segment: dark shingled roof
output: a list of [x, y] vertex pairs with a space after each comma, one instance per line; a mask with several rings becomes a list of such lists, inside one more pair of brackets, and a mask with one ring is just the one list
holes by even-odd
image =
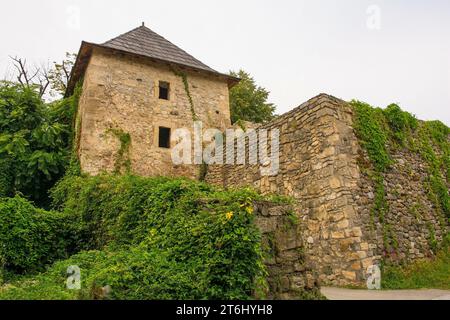
[[100, 48], [143, 57], [151, 59], [156, 62], [177, 65], [183, 68], [205, 73], [215, 76], [227, 82], [230, 88], [240, 81], [238, 78], [225, 74], [220, 73], [206, 65], [172, 43], [143, 25], [108, 41], [102, 44], [96, 44], [83, 41], [70, 77], [65, 96], [70, 96], [73, 92], [76, 84], [83, 76], [89, 62], [93, 48]]
[[143, 25], [128, 32], [110, 40], [104, 43], [103, 46], [140, 55], [167, 61], [211, 72], [217, 72], [172, 43]]

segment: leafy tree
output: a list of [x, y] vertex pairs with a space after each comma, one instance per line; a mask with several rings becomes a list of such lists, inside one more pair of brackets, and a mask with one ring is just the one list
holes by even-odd
[[250, 75], [250, 74], [240, 69], [238, 73], [231, 71], [230, 75], [241, 79], [240, 83], [233, 87], [230, 91], [230, 97], [231, 119], [233, 124], [241, 120], [245, 121], [249, 121], [257, 123], [262, 123], [270, 120], [274, 118], [275, 105], [267, 102], [269, 91], [262, 87], [258, 86]]
[[0, 82], [0, 169], [2, 173], [0, 177], [0, 196], [11, 196], [17, 191], [39, 204], [45, 205], [47, 198], [47, 191], [63, 174], [69, 159], [69, 143], [71, 135], [71, 122], [73, 111], [70, 99], [61, 100], [50, 104], [45, 104], [37, 88], [9, 82]]

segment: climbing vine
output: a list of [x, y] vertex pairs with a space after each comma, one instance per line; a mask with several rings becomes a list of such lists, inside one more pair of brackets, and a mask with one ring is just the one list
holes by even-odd
[[[401, 110], [399, 106], [394, 104], [390, 105], [385, 109], [374, 108], [367, 104], [359, 101], [351, 101], [355, 112], [354, 128], [363, 148], [367, 153], [371, 164], [365, 168], [375, 187], [374, 202], [372, 210], [372, 218], [377, 217], [383, 226], [383, 237], [386, 248], [396, 248], [397, 241], [391, 227], [386, 220], [386, 215], [389, 210], [389, 206], [386, 200], [386, 193], [384, 183], [384, 175], [393, 162], [389, 153], [389, 149], [406, 148], [421, 155], [427, 165], [428, 171], [428, 177], [424, 183], [430, 199], [444, 216], [450, 219], [450, 200], [447, 186], [450, 175], [450, 145], [449, 141], [450, 129], [439, 121], [420, 122], [413, 115]], [[435, 237], [430, 236], [431, 247], [436, 248]], [[429, 225], [430, 235], [434, 235], [434, 229]]]
[[188, 99], [192, 116], [193, 121], [197, 121], [198, 120], [198, 116], [196, 115], [195, 108], [192, 96], [191, 95], [189, 85], [187, 74], [184, 72], [171, 66], [171, 69], [174, 74], [182, 79], [183, 84], [186, 95]]
[[72, 146], [72, 151], [76, 154], [78, 151], [80, 143], [80, 139], [81, 121], [79, 114], [79, 104], [82, 93], [83, 86], [83, 80], [80, 80], [75, 86], [73, 94], [70, 98], [71, 99], [70, 104], [73, 111], [72, 128], [73, 126]]
[[386, 200], [386, 194], [384, 184], [384, 178], [383, 174], [389, 167], [392, 163], [392, 160], [387, 149], [387, 142], [389, 138], [386, 128], [387, 124], [384, 118], [382, 109], [374, 108], [364, 102], [354, 101], [351, 103], [355, 110], [355, 120], [354, 124], [356, 133], [360, 141], [362, 146], [366, 151], [371, 162], [371, 166], [365, 168], [373, 182], [375, 190], [374, 195], [374, 203], [371, 210], [371, 214], [373, 225], [376, 216], [378, 218], [383, 228], [383, 240], [386, 248], [396, 248], [396, 242], [392, 234], [391, 229], [386, 219], [386, 215], [389, 210], [389, 206]]
[[[195, 111], [195, 107], [192, 96], [190, 92], [189, 84], [187, 74], [184, 72], [172, 66], [170, 66], [171, 69], [174, 74], [182, 79], [183, 84], [185, 92], [189, 102], [192, 119], [194, 121], [198, 121], [199, 119]], [[198, 176], [199, 181], [204, 181], [206, 177], [208, 170], [208, 166], [207, 164], [203, 162], [200, 166], [199, 173], [199, 178]]]
[[72, 131], [71, 142], [72, 148], [69, 165], [67, 169], [66, 174], [71, 174], [78, 175], [81, 171], [78, 155], [80, 146], [81, 132], [81, 118], [79, 114], [79, 105], [80, 99], [82, 95], [83, 85], [83, 79], [80, 79], [75, 86], [73, 94], [70, 98], [70, 105], [73, 112], [72, 126], [73, 130]]
[[131, 163], [129, 155], [129, 150], [131, 142], [131, 137], [129, 133], [125, 132], [119, 128], [110, 128], [107, 132], [112, 134], [117, 137], [120, 143], [120, 146], [115, 158], [114, 169], [114, 173], [120, 173], [125, 166], [126, 173], [129, 173], [131, 169]]
[[[421, 155], [428, 165], [428, 178], [426, 182], [426, 186], [430, 199], [442, 212], [449, 220], [450, 216], [450, 198], [448, 192], [447, 183], [449, 182], [450, 172], [450, 145], [448, 139], [450, 133], [450, 129], [442, 123], [438, 121], [433, 121], [429, 122], [425, 122], [418, 130], [418, 142], [413, 145], [413, 146]], [[443, 177], [442, 170], [445, 174], [446, 178]]]

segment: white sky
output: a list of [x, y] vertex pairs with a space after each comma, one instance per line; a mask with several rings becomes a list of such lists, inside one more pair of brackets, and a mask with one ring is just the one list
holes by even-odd
[[[38, 63], [62, 59], [66, 51], [77, 53], [81, 40], [101, 43], [140, 25], [143, 20], [152, 29], [208, 65], [222, 72], [242, 68], [252, 74], [259, 84], [271, 91], [270, 100], [278, 106], [277, 113], [283, 113], [322, 92], [348, 100], [355, 98], [383, 107], [394, 101], [422, 119], [438, 119], [450, 126], [450, 0], [339, 0], [278, 1], [248, 0], [230, 0], [224, 1], [198, 0], [180, 1], [53, 0], [31, 1], [2, 1], [0, 8], [0, 78], [9, 70], [9, 55], [17, 55]], [[378, 21], [369, 7], [374, 5], [380, 9], [380, 30], [367, 27], [367, 21]]]

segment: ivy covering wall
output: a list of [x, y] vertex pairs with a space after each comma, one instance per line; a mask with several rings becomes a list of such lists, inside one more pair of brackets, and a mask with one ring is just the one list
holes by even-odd
[[[378, 220], [382, 226], [384, 246], [388, 249], [395, 249], [398, 245], [395, 233], [392, 226], [386, 221], [386, 216], [390, 209], [385, 188], [386, 183], [385, 178], [395, 161], [391, 155], [397, 151], [404, 150], [410, 153], [419, 155], [426, 167], [426, 177], [423, 182], [423, 187], [429, 200], [442, 220], [443, 225], [448, 225], [450, 214], [449, 180], [450, 176], [450, 129], [440, 121], [420, 121], [408, 112], [402, 111], [398, 105], [393, 104], [384, 109], [376, 108], [359, 101], [353, 101], [351, 104], [355, 112], [354, 123], [354, 128], [361, 145], [366, 152], [369, 163], [364, 162], [364, 157], [361, 157], [360, 166], [363, 171], [372, 181], [375, 190], [371, 212], [372, 225]], [[436, 251], [439, 245], [434, 238], [434, 228], [429, 223], [430, 245]]]

